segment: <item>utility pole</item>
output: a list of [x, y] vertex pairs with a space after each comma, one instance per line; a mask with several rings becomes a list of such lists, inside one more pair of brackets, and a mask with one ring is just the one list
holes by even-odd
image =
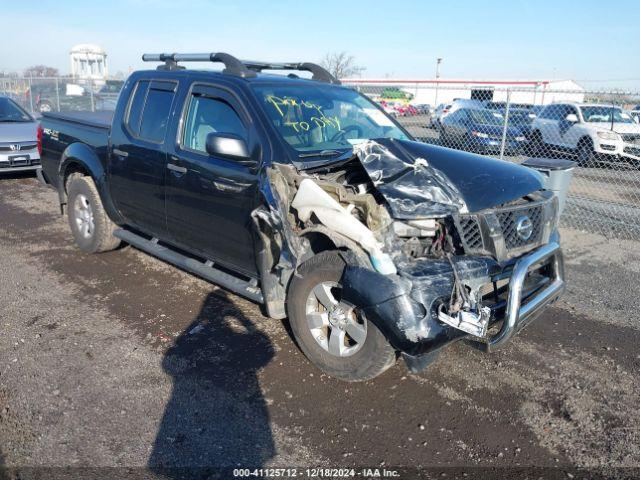
[[439, 56], [436, 61], [436, 70], [435, 74], [436, 82], [435, 90], [434, 109], [437, 108], [438, 104], [438, 91], [439, 83], [438, 79], [440, 78], [440, 66], [442, 62], [443, 59]]

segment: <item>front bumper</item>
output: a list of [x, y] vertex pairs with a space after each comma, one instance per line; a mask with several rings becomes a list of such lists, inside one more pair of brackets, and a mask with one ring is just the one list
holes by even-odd
[[[346, 268], [342, 281], [344, 299], [360, 307], [366, 318], [373, 322], [395, 348], [403, 353], [406, 359], [419, 363], [421, 357], [432, 358], [434, 353], [451, 343], [470, 335], [438, 320], [437, 312], [440, 305], [449, 301], [454, 283], [453, 271], [447, 261], [426, 260], [405, 268], [399, 267], [399, 276], [385, 276], [364, 268], [351, 266]], [[538, 316], [544, 308], [559, 298], [565, 287], [564, 271], [562, 251], [556, 237], [553, 241], [502, 265], [488, 257], [457, 257], [456, 262], [458, 272], [464, 284], [475, 288], [485, 285], [493, 285], [495, 292], [486, 295], [492, 312], [490, 325], [496, 325], [502, 322], [498, 332], [484, 338], [470, 337], [486, 345], [486, 350], [494, 350], [506, 344], [514, 335]], [[509, 280], [499, 293], [494, 286]]]
[[17, 152], [13, 154], [8, 154], [0, 153], [0, 174], [4, 173], [26, 171], [31, 171], [35, 170], [41, 166], [40, 158], [37, 153], [29, 152]]
[[640, 143], [635, 143], [608, 141], [601, 140], [596, 144], [594, 149], [596, 153], [605, 157], [609, 156], [612, 157], [616, 157], [623, 160], [631, 160], [635, 162], [640, 162]]
[[[502, 148], [502, 138], [487, 138], [471, 137], [470, 145], [473, 150], [485, 153], [499, 153]], [[511, 138], [507, 138], [504, 147], [505, 152], [515, 153], [520, 151], [529, 143], [525, 140], [519, 141]]]
[[[515, 264], [509, 281], [507, 302], [502, 326], [499, 332], [487, 340], [487, 346], [489, 350], [499, 348], [508, 342], [514, 334], [533, 320], [548, 305], [556, 301], [564, 291], [565, 287], [563, 255], [559, 243], [551, 242], [520, 258]], [[527, 277], [534, 267], [548, 261], [548, 282], [523, 303], [524, 284]]]

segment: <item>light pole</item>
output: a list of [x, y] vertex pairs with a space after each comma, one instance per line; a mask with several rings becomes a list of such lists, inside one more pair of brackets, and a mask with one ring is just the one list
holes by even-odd
[[438, 102], [438, 90], [439, 82], [438, 80], [440, 76], [440, 66], [443, 59], [439, 56], [436, 61], [436, 69], [435, 76], [436, 80], [435, 93], [434, 106], [434, 110], [438, 105], [437, 100]]

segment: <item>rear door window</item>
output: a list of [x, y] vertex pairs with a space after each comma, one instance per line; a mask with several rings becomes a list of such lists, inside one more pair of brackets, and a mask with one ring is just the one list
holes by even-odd
[[130, 104], [126, 124], [128, 128], [134, 135], [138, 136], [140, 129], [140, 122], [146, 99], [150, 82], [147, 80], [137, 82]]
[[146, 140], [157, 143], [162, 143], [166, 134], [169, 118], [177, 84], [175, 82], [155, 81], [150, 84], [140, 124], [139, 137]]

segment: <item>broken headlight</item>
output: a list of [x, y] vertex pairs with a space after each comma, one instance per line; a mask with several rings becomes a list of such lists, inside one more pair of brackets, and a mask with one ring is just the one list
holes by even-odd
[[393, 223], [393, 232], [399, 237], [431, 237], [435, 236], [438, 226], [435, 219], [421, 219], [419, 220], [409, 220], [405, 222], [395, 221]]

